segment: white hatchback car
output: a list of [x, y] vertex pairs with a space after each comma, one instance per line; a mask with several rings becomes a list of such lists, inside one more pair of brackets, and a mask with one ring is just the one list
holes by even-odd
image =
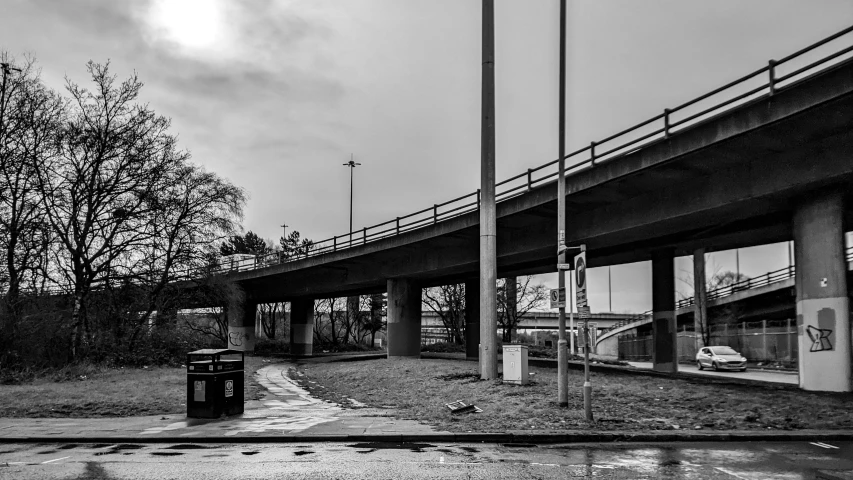
[[706, 366], [716, 371], [721, 370], [733, 370], [746, 371], [746, 359], [738, 352], [727, 346], [712, 346], [701, 348], [696, 356], [696, 363], [699, 370], [703, 370]]

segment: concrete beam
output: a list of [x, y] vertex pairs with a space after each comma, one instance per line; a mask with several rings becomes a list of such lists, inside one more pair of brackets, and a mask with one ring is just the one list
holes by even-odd
[[804, 198], [795, 211], [793, 225], [796, 265], [796, 299], [799, 379], [800, 387], [806, 390], [845, 392], [853, 391], [851, 343], [850, 306], [847, 285], [847, 263], [845, 258], [843, 218], [844, 198], [840, 191], [828, 191], [821, 194]]
[[387, 358], [401, 357], [420, 358], [422, 295], [421, 286], [415, 279], [388, 279], [387, 284], [388, 295], [387, 316]]
[[675, 310], [675, 289], [674, 258], [672, 250], [654, 251], [652, 258], [652, 289], [653, 303], [652, 326], [654, 347], [653, 352], [653, 370], [658, 371], [677, 374], [678, 368], [677, 336]]
[[314, 300], [309, 298], [299, 298], [291, 301], [290, 342], [290, 354], [296, 356], [312, 356], [313, 352], [314, 305]]

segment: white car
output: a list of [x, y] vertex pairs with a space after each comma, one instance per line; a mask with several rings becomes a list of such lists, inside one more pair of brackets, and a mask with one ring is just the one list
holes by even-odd
[[712, 346], [701, 348], [696, 356], [696, 363], [699, 370], [703, 370], [706, 366], [716, 371], [723, 370], [733, 370], [746, 371], [746, 359], [738, 352], [727, 346]]

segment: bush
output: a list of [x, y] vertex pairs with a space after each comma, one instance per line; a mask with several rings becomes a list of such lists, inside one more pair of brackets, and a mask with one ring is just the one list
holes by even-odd
[[289, 354], [289, 341], [285, 341], [284, 339], [269, 339], [265, 337], [258, 337], [255, 344], [254, 354], [260, 356], [273, 356]]
[[447, 353], [457, 353], [462, 352], [463, 354], [466, 350], [464, 345], [457, 344], [448, 342], [440, 342], [421, 346], [421, 351], [424, 352]]

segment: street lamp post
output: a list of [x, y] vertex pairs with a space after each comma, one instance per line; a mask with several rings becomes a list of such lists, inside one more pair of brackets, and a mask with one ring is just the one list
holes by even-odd
[[[558, 227], [558, 245], [563, 248], [565, 244], [566, 212], [565, 197], [565, 110], [566, 26], [566, 0], [560, 0], [560, 27], [559, 36], [560, 40], [559, 57], [558, 149], [559, 168], [557, 189], [558, 207], [557, 219]], [[564, 305], [559, 308], [558, 339], [558, 403], [560, 407], [568, 407], [568, 357], [566, 335], [566, 310]], [[558, 287], [561, 291], [565, 291], [565, 270], [558, 270]], [[565, 247], [558, 254], [558, 263], [566, 263]]]
[[356, 166], [360, 166], [361, 163], [354, 162], [351, 153], [351, 160], [348, 162], [342, 165], [350, 167], [351, 177], [350, 214], [349, 217], [349, 228], [350, 246], [352, 246], [352, 236], [353, 228], [352, 224], [353, 212], [353, 171]]
[[6, 88], [7, 76], [11, 74], [12, 71], [22, 72], [21, 68], [14, 67], [10, 64], [6, 62], [2, 62], [0, 65], [0, 70], [2, 70], [2, 85], [0, 85], [0, 132], [3, 132], [3, 120], [5, 116], [6, 94]]

